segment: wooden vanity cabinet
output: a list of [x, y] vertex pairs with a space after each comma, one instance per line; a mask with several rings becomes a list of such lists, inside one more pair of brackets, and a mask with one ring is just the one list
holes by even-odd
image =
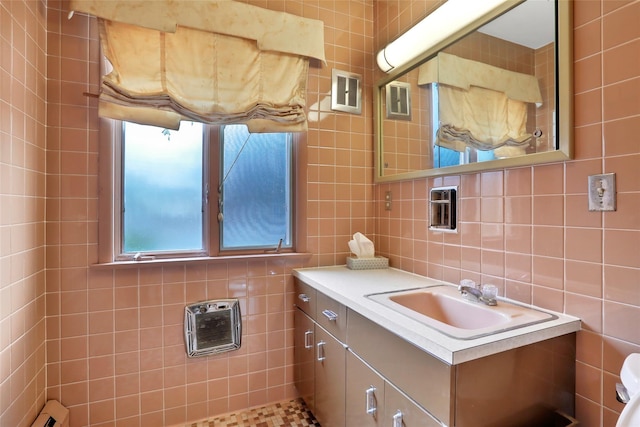
[[[357, 313], [348, 311], [349, 321], [347, 341], [350, 350], [361, 358], [397, 390], [401, 390], [421, 407], [445, 425], [460, 427], [536, 427], [547, 424], [539, 420], [546, 420], [553, 411], [558, 410], [570, 415], [574, 413], [575, 383], [575, 334], [571, 333], [454, 365], [450, 365], [405, 341]], [[388, 393], [385, 387], [385, 402]]]
[[301, 395], [323, 427], [397, 427], [432, 427], [445, 425], [459, 427], [505, 427], [546, 425], [537, 421], [545, 419], [557, 409], [571, 416], [575, 411], [575, 333], [570, 333], [454, 365], [448, 364], [375, 323], [296, 279], [296, 303], [294, 332], [295, 383]]
[[345, 425], [346, 346], [344, 342], [346, 337], [346, 307], [319, 293], [303, 283], [296, 281], [296, 308], [294, 316], [294, 382], [299, 392], [321, 425], [329, 427]]
[[[365, 426], [378, 427], [428, 427], [441, 426], [432, 417], [354, 354], [347, 350], [346, 342], [347, 326], [347, 308], [305, 284], [296, 280], [295, 293], [296, 308], [294, 315], [294, 382], [301, 396], [318, 421], [324, 427]], [[375, 406], [375, 410], [367, 414], [367, 401], [368, 395], [370, 404]], [[370, 390], [372, 385], [375, 390]]]

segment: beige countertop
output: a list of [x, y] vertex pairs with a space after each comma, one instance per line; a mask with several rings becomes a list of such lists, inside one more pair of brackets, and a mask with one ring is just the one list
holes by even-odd
[[395, 268], [367, 270], [351, 270], [344, 266], [295, 269], [293, 275], [310, 286], [400, 337], [447, 363], [453, 365], [581, 330], [579, 318], [531, 306], [535, 309], [554, 314], [557, 318], [545, 322], [471, 339], [460, 339], [454, 338], [368, 298], [369, 294], [446, 284], [453, 286], [453, 284], [402, 271]]

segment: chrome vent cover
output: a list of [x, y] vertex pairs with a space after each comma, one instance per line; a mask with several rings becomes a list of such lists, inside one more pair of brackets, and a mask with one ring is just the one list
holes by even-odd
[[240, 307], [238, 299], [221, 299], [194, 303], [185, 307], [184, 329], [186, 349], [188, 357], [194, 357], [205, 356], [239, 349], [241, 345], [241, 318]]

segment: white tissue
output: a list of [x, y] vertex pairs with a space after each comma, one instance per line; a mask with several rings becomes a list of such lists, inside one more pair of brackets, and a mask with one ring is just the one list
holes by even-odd
[[351, 252], [355, 254], [357, 258], [374, 258], [375, 250], [373, 242], [361, 233], [358, 232], [353, 235], [353, 240], [350, 240], [348, 243]]

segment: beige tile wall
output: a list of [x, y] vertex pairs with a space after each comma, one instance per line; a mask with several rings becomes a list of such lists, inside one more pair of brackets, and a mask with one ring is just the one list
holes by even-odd
[[[308, 96], [310, 125], [303, 174], [308, 184], [301, 189], [307, 194], [306, 247], [311, 254], [307, 259], [189, 264], [120, 269], [90, 267], [97, 261], [97, 174], [98, 130], [96, 102], [81, 93], [98, 91], [98, 46], [95, 20], [78, 14], [69, 22], [65, 2], [48, 2], [49, 101], [47, 240], [47, 395], [70, 407], [72, 426], [168, 426], [202, 419], [209, 416], [294, 397], [296, 393], [292, 385], [292, 268], [299, 266], [344, 263], [349, 237], [356, 229], [373, 235], [372, 136], [370, 86], [372, 71], [372, 3], [361, 1], [266, 1], [256, 2], [257, 5], [324, 20], [327, 64], [311, 63]], [[195, 300], [236, 296], [240, 299], [244, 326], [242, 348], [234, 353], [198, 359], [186, 359], [182, 329], [184, 305]], [[332, 67], [361, 74], [365, 83], [363, 115], [337, 114], [328, 109]]]
[[44, 228], [45, 206], [46, 56], [46, 9], [44, 1], [11, 1], [1, 0], [0, 5], [0, 426], [18, 426], [30, 424], [45, 402], [45, 233]]
[[[381, 200], [386, 190], [393, 191], [394, 211], [386, 212], [381, 204], [377, 205], [376, 242], [395, 267], [454, 282], [466, 277], [498, 285], [502, 293], [515, 299], [579, 316], [584, 322], [577, 339], [577, 417], [584, 426], [614, 426], [622, 406], [615, 399], [614, 386], [623, 359], [628, 353], [640, 351], [640, 334], [637, 327], [640, 310], [640, 140], [637, 136], [640, 124], [640, 1], [601, 1], [577, 0], [574, 7], [575, 67], [575, 160], [571, 162], [376, 186], [376, 200]], [[376, 48], [380, 47], [423, 17], [435, 2], [380, 0], [376, 4]], [[426, 200], [428, 188], [443, 184], [460, 185], [460, 232], [456, 235], [428, 232]], [[618, 189], [618, 210], [610, 213], [588, 213], [586, 191], [588, 174], [616, 172]]]

